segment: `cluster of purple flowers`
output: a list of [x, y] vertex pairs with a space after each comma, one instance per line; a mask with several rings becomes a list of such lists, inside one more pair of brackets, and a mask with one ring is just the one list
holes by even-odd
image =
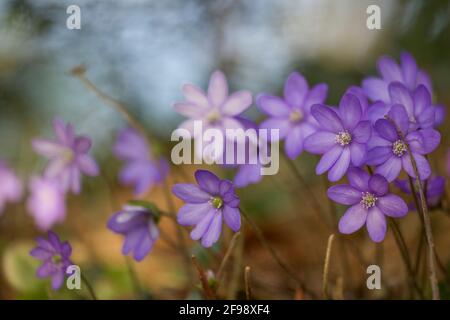
[[[383, 241], [386, 231], [386, 216], [403, 217], [409, 209], [401, 198], [388, 192], [389, 183], [397, 179], [403, 170], [412, 178], [416, 178], [413, 161], [417, 167], [420, 181], [429, 180], [429, 204], [436, 204], [442, 195], [444, 186], [440, 179], [430, 179], [432, 171], [426, 156], [439, 147], [441, 136], [436, 129], [443, 121], [445, 112], [442, 105], [433, 104], [431, 82], [427, 74], [418, 67], [413, 57], [408, 53], [402, 53], [400, 66], [391, 57], [381, 57], [378, 63], [379, 77], [370, 77], [362, 81], [362, 87], [352, 86], [344, 93], [337, 108], [325, 104], [328, 88], [326, 84], [320, 84], [310, 87], [304, 77], [296, 71], [290, 74], [284, 86], [283, 98], [265, 93], [258, 95], [255, 105], [268, 117], [260, 123], [259, 128], [279, 130], [279, 141], [284, 141], [284, 149], [288, 158], [295, 159], [304, 151], [322, 156], [315, 169], [319, 176], [327, 171], [329, 181], [336, 182], [346, 176], [351, 184], [330, 188], [329, 197], [337, 202], [351, 206], [341, 219], [339, 230], [343, 233], [352, 233], [366, 223], [371, 239], [376, 242]], [[234, 112], [230, 112], [226, 81], [222, 73], [216, 71], [211, 78], [207, 96], [194, 85], [186, 85], [183, 89], [187, 102], [175, 104], [176, 111], [190, 118], [179, 126], [192, 131], [193, 120], [205, 120], [208, 126], [216, 126], [222, 130], [242, 127], [238, 115], [250, 106], [252, 99], [247, 92], [239, 94], [240, 99], [233, 99]], [[190, 204], [182, 208], [179, 213], [181, 223], [187, 214], [192, 214], [195, 219], [184, 224], [201, 226], [202, 233], [194, 232], [190, 236], [196, 240], [202, 238], [202, 245], [209, 246], [211, 241], [203, 241], [202, 235], [208, 231], [207, 222], [217, 229], [220, 219], [212, 220], [209, 207], [215, 198], [215, 193], [203, 194], [202, 202], [204, 210], [200, 210], [189, 196], [198, 195], [208, 190], [191, 188], [192, 195], [181, 194], [176, 186], [173, 193]], [[239, 188], [260, 181], [259, 173], [254, 165], [245, 176], [237, 174], [234, 182]], [[373, 176], [363, 170], [367, 167], [374, 171]], [[401, 188], [406, 194], [412, 191]], [[217, 240], [216, 231], [212, 239]]]
[[[413, 56], [403, 52], [400, 65], [388, 57], [382, 57], [377, 64], [380, 77], [370, 77], [364, 80], [361, 87], [353, 86], [346, 90], [337, 107], [326, 105], [328, 86], [323, 83], [311, 86], [301, 74], [293, 72], [286, 80], [282, 97], [266, 93], [259, 94], [255, 101], [259, 110], [267, 116], [259, 125], [242, 117], [242, 113], [249, 109], [253, 102], [252, 94], [246, 90], [238, 91], [229, 95], [227, 81], [222, 71], [212, 73], [207, 92], [189, 83], [182, 88], [185, 101], [174, 104], [176, 111], [189, 118], [178, 127], [188, 130], [195, 140], [194, 121], [202, 121], [204, 128], [214, 128], [223, 132], [226, 139], [225, 130], [256, 128], [278, 130], [287, 157], [293, 161], [304, 151], [322, 156], [315, 169], [318, 175], [326, 173], [330, 181], [336, 182], [346, 177], [349, 182], [329, 187], [328, 197], [338, 203], [349, 207], [339, 221], [338, 228], [341, 233], [350, 234], [366, 226], [370, 237], [374, 242], [381, 242], [385, 237], [387, 229], [387, 217], [398, 218], [405, 216], [410, 209], [402, 198], [390, 192], [389, 185], [393, 181], [406, 195], [415, 192], [408, 181], [398, 179], [403, 170], [412, 180], [412, 184], [421, 182], [426, 188], [427, 200], [430, 207], [438, 206], [445, 188], [445, 178], [433, 175], [427, 156], [439, 146], [441, 137], [436, 129], [443, 121], [445, 108], [432, 102], [432, 86], [428, 75], [418, 68]], [[32, 144], [35, 151], [49, 159], [43, 175], [31, 178], [28, 208], [40, 229], [47, 230], [65, 218], [65, 197], [68, 192], [79, 193], [81, 189], [81, 175], [95, 176], [99, 174], [99, 168], [89, 153], [92, 143], [90, 138], [76, 135], [73, 126], [55, 118], [53, 127], [55, 140], [35, 139]], [[223, 180], [208, 170], [196, 170], [195, 177], [197, 184], [181, 183], [175, 184], [172, 189], [173, 194], [186, 203], [178, 211], [177, 222], [182, 226], [192, 227], [190, 237], [205, 247], [211, 247], [219, 240], [224, 222], [235, 233], [241, 228], [240, 200], [236, 193], [236, 189], [261, 181], [260, 171], [262, 163], [239, 165], [233, 181]], [[119, 131], [113, 150], [114, 155], [125, 163], [119, 175], [121, 184], [134, 186], [134, 195], [142, 195], [167, 178], [169, 166], [166, 160], [155, 158], [146, 137], [132, 127]], [[110, 230], [124, 236], [122, 254], [131, 254], [136, 261], [141, 261], [150, 253], [159, 236], [158, 223], [161, 213], [144, 201], [130, 201], [109, 219], [107, 226]], [[66, 242], [62, 243], [56, 234], [49, 232], [48, 239], [39, 238], [37, 247], [30, 254], [44, 262], [37, 272], [39, 277], [51, 277], [54, 290], [61, 286], [67, 266], [71, 264], [71, 246]], [[23, 193], [20, 182], [6, 165], [0, 164], [0, 178], [4, 182], [0, 188], [0, 213], [6, 201], [18, 201]], [[447, 166], [450, 174], [450, 152]], [[276, 142], [269, 139], [264, 144]], [[420, 176], [416, 177], [415, 168]]]

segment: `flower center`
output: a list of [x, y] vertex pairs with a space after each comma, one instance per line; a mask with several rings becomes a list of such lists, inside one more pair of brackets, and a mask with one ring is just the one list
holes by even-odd
[[402, 157], [407, 150], [407, 146], [405, 142], [402, 140], [398, 140], [394, 142], [392, 146], [392, 152], [398, 157]]
[[55, 264], [60, 264], [62, 262], [62, 258], [61, 255], [57, 254], [56, 254], [52, 256], [52, 262]]
[[289, 116], [289, 120], [294, 123], [300, 122], [303, 118], [304, 117], [302, 112], [300, 110], [296, 110], [292, 112], [291, 112]]
[[223, 200], [219, 197], [213, 197], [211, 200], [212, 205], [217, 209], [220, 209], [221, 208], [223, 204]]
[[368, 192], [363, 192], [362, 194], [362, 198], [360, 202], [365, 209], [368, 209], [374, 206], [375, 206], [376, 202], [378, 199], [377, 197], [372, 194]]
[[351, 143], [352, 139], [352, 137], [350, 133], [346, 131], [343, 131], [336, 134], [335, 138], [335, 142], [341, 145], [341, 146], [345, 146]]
[[211, 123], [215, 123], [217, 122], [221, 119], [221, 115], [218, 109], [214, 108], [207, 116], [207, 120]]
[[74, 154], [73, 150], [69, 148], [66, 148], [62, 151], [61, 156], [67, 163], [70, 163], [74, 158]]

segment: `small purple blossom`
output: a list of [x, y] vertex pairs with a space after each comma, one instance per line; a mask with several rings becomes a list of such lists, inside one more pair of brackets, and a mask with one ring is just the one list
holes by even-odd
[[239, 208], [239, 199], [235, 193], [233, 184], [227, 180], [222, 180], [212, 173], [205, 170], [196, 170], [195, 177], [198, 185], [188, 184], [175, 184], [172, 191], [177, 197], [187, 203], [179, 210], [177, 219], [179, 224], [185, 226], [195, 226], [191, 232], [191, 239], [196, 240], [201, 239], [201, 244], [205, 247], [210, 247], [217, 242], [220, 236], [222, 228], [222, 219], [235, 232], [239, 231], [241, 224], [241, 220]]
[[401, 105], [394, 105], [388, 115], [391, 120], [383, 119], [378, 120], [375, 124], [375, 133], [370, 142], [370, 148], [367, 158], [367, 164], [376, 166], [375, 173], [381, 174], [390, 182], [397, 178], [402, 168], [407, 172], [409, 176], [416, 178], [408, 150], [409, 149], [416, 162], [421, 180], [427, 179], [431, 173], [430, 165], [424, 155], [433, 151], [440, 144], [440, 133], [433, 129], [425, 129], [410, 131], [410, 122], [405, 108]]
[[66, 213], [65, 199], [65, 195], [59, 184], [59, 182], [53, 179], [42, 177], [33, 177], [30, 182], [29, 187], [30, 191], [30, 195], [27, 202], [27, 207], [28, 211], [33, 217], [38, 228], [44, 231], [48, 230], [55, 224], [64, 221]]
[[135, 130], [131, 128], [125, 128], [119, 132], [116, 142], [113, 148], [114, 156], [126, 162], [120, 173], [119, 178], [121, 182], [126, 185], [134, 185], [134, 193], [137, 195], [143, 194], [152, 188], [152, 186], [163, 181], [167, 175], [169, 169], [167, 161], [161, 158], [159, 161], [152, 158], [150, 147], [144, 137]]
[[66, 273], [67, 267], [73, 264], [70, 259], [72, 251], [71, 245], [67, 241], [61, 242], [58, 236], [50, 230], [48, 233], [48, 239], [41, 237], [36, 238], [37, 246], [31, 250], [30, 255], [42, 261], [42, 265], [37, 270], [36, 277], [43, 278], [50, 277], [53, 290], [58, 290], [63, 285]]
[[[425, 194], [427, 199], [427, 203], [430, 208], [437, 207], [440, 203], [443, 195], [445, 191], [445, 178], [440, 176], [431, 176], [426, 182], [422, 180], [422, 186], [426, 186]], [[412, 194], [411, 188], [410, 184], [408, 180], [396, 180], [395, 185], [406, 194]], [[410, 208], [415, 208], [413, 203], [411, 203]], [[413, 178], [413, 183], [415, 184], [417, 180]], [[419, 195], [417, 191], [417, 198]]]
[[323, 155], [316, 168], [316, 173], [320, 175], [327, 171], [329, 181], [337, 181], [343, 177], [351, 164], [354, 166], [360, 166], [364, 163], [366, 156], [366, 144], [371, 136], [371, 126], [369, 121], [363, 120], [362, 108], [359, 99], [355, 95], [347, 93], [342, 98], [338, 109], [319, 104], [312, 106], [312, 114], [319, 124], [319, 128], [317, 132], [305, 139], [304, 146], [305, 150], [311, 153]]
[[260, 127], [266, 129], [279, 129], [279, 139], [285, 141], [285, 151], [288, 157], [293, 159], [300, 155], [303, 150], [303, 144], [305, 139], [317, 130], [317, 123], [311, 115], [311, 107], [315, 104], [324, 103], [327, 95], [328, 87], [325, 83], [316, 85], [310, 89], [307, 82], [303, 76], [297, 72], [293, 72], [289, 76], [284, 85], [284, 98], [279, 97], [267, 94], [261, 94], [256, 101], [258, 108], [269, 117], [260, 124]]
[[186, 101], [175, 103], [174, 107], [177, 112], [184, 116], [188, 117], [189, 119], [180, 124], [179, 128], [188, 130], [195, 139], [199, 139], [193, 129], [195, 121], [202, 121], [203, 131], [212, 128], [220, 130], [226, 139], [225, 129], [244, 129], [241, 123], [236, 117], [249, 108], [253, 100], [251, 92], [246, 90], [236, 91], [229, 96], [227, 80], [224, 74], [220, 71], [215, 71], [211, 76], [208, 87], [207, 94], [199, 88], [191, 84], [184, 85], [182, 89]]
[[41, 139], [33, 139], [32, 144], [35, 151], [40, 154], [50, 159], [45, 171], [45, 176], [53, 179], [57, 179], [64, 191], [70, 190], [75, 193], [79, 193], [81, 188], [81, 173], [91, 176], [97, 176], [99, 173], [99, 169], [94, 159], [88, 153], [91, 147], [92, 143], [90, 138], [83, 136], [76, 136], [72, 124], [65, 125], [62, 120], [56, 118], [53, 123], [54, 134], [56, 138], [55, 140]]
[[159, 236], [159, 231], [156, 223], [157, 215], [153, 210], [137, 203], [131, 203], [124, 206], [122, 210], [114, 214], [108, 221], [107, 225], [109, 229], [116, 233], [124, 235], [125, 238], [122, 249], [122, 254], [127, 255], [132, 252], [135, 260], [140, 261], [144, 259], [150, 252]]
[[399, 196], [389, 193], [389, 188], [387, 180], [383, 176], [376, 174], [371, 176], [366, 172], [359, 168], [352, 167], [348, 172], [348, 176], [349, 184], [339, 185], [334, 186], [328, 189], [328, 197], [337, 203], [350, 206], [340, 220], [338, 227], [340, 232], [344, 234], [351, 234], [358, 230], [364, 225], [366, 225], [370, 238], [375, 242], [381, 242], [385, 237], [387, 227], [386, 216], [396, 218], [402, 217], [406, 215], [408, 211], [407, 205]]
[[0, 214], [2, 213], [5, 207], [8, 202], [17, 202], [21, 199], [23, 191], [23, 187], [21, 182], [12, 170], [4, 163], [0, 160]]
[[[366, 95], [373, 101], [381, 101], [385, 103], [384, 107], [386, 108], [384, 111], [380, 108], [370, 110], [375, 114], [383, 116], [381, 113], [385, 114], [389, 111], [389, 107], [397, 102], [392, 101], [392, 95], [390, 85], [395, 82], [402, 85], [408, 92], [414, 92], [422, 85], [431, 95], [433, 91], [430, 78], [426, 72], [418, 68], [416, 61], [408, 52], [402, 52], [400, 59], [400, 66], [391, 57], [385, 56], [381, 57], [378, 61], [378, 70], [381, 76], [380, 78], [374, 77], [370, 77], [363, 80], [362, 87]], [[436, 126], [442, 123], [445, 115], [445, 108], [441, 105], [435, 105], [431, 107], [435, 110], [433, 124]]]

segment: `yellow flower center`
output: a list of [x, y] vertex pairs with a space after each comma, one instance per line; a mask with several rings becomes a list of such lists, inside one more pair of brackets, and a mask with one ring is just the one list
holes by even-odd
[[394, 142], [392, 146], [392, 152], [398, 157], [402, 157], [407, 150], [407, 146], [405, 142], [402, 140], [398, 140]]
[[375, 206], [376, 202], [378, 199], [376, 196], [371, 193], [367, 192], [363, 192], [362, 194], [362, 198], [360, 202], [366, 210], [367, 209], [368, 209], [374, 206]]
[[335, 142], [341, 145], [341, 146], [345, 146], [351, 143], [352, 139], [352, 138], [351, 134], [347, 131], [343, 131], [336, 134], [335, 138]]
[[296, 110], [292, 112], [291, 112], [289, 116], [289, 120], [294, 123], [300, 122], [303, 118], [304, 117], [302, 112], [300, 110]]
[[213, 197], [211, 200], [212, 205], [217, 209], [220, 209], [221, 208], [223, 204], [223, 200], [219, 197]]

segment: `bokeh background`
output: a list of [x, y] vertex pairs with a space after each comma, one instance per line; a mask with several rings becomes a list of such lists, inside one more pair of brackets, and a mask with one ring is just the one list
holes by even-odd
[[[406, 1], [294, 0], [262, 1], [142, 0], [1, 0], [0, 5], [0, 158], [17, 171], [24, 183], [44, 167], [45, 161], [31, 150], [30, 140], [35, 136], [50, 137], [52, 117], [58, 116], [74, 124], [78, 132], [90, 135], [94, 142], [93, 154], [101, 166], [102, 175], [97, 178], [85, 178], [81, 195], [68, 197], [68, 220], [55, 228], [62, 238], [70, 240], [74, 248], [74, 259], [93, 284], [98, 296], [105, 299], [153, 298], [158, 299], [201, 298], [199, 290], [187, 275], [181, 256], [166, 240], [159, 241], [151, 254], [141, 264], [126, 260], [120, 253], [122, 238], [106, 229], [107, 218], [133, 196], [130, 189], [119, 185], [117, 178], [120, 162], [112, 156], [111, 149], [118, 130], [126, 125], [124, 119], [69, 73], [72, 68], [81, 64], [87, 68], [86, 75], [101, 91], [124, 103], [158, 141], [158, 149], [170, 156], [170, 134], [182, 119], [172, 108], [173, 102], [182, 99], [180, 87], [188, 82], [205, 87], [212, 71], [219, 69], [226, 73], [232, 90], [248, 89], [255, 93], [264, 91], [279, 94], [289, 73], [298, 69], [311, 83], [326, 82], [330, 88], [327, 103], [336, 104], [348, 85], [359, 85], [365, 76], [376, 73], [376, 59], [384, 53], [397, 58], [402, 50], [410, 51], [433, 80], [435, 100], [450, 106], [450, 2], [417, 0]], [[343, 210], [322, 218], [314, 211], [306, 192], [298, 185], [288, 167], [282, 164], [280, 173], [274, 177], [265, 177], [262, 183], [239, 191], [243, 205], [261, 227], [275, 248], [298, 274], [320, 295], [323, 262], [328, 235], [336, 230], [328, 227]], [[375, 246], [362, 230], [353, 236], [339, 237], [332, 255], [329, 285], [334, 298], [368, 299], [387, 298], [410, 298], [405, 269], [390, 231], [382, 245]], [[37, 262], [27, 255], [38, 232], [23, 203], [9, 205], [0, 217], [0, 299], [87, 298], [86, 292], [65, 290], [50, 292], [48, 282], [35, 278]], [[243, 297], [243, 266], [250, 265], [254, 298], [290, 299], [305, 297], [271, 259], [250, 230], [245, 230], [238, 247], [244, 255], [236, 254], [226, 271], [226, 279], [222, 295], [227, 298]], [[450, 256], [449, 215], [445, 208], [431, 213], [441, 267], [439, 274], [443, 296], [449, 297]], [[317, 158], [304, 154], [295, 163], [326, 211], [324, 180], [313, 174]], [[206, 269], [216, 270], [231, 235], [227, 229], [221, 243], [208, 252], [189, 240], [190, 248]], [[419, 240], [419, 219], [413, 211], [399, 223], [412, 255]], [[449, 118], [441, 128], [444, 143], [431, 157], [434, 171], [444, 175], [449, 132]], [[382, 290], [369, 291], [366, 286], [366, 267], [374, 262], [382, 267]], [[382, 30], [366, 29], [366, 7], [374, 3], [381, 7]], [[82, 30], [66, 29], [66, 7], [72, 4], [80, 5]], [[143, 197], [167, 210], [163, 187], [155, 187]], [[171, 183], [191, 177], [195, 167], [185, 166], [182, 176], [175, 167], [169, 178]], [[176, 239], [174, 226], [169, 219], [160, 225], [168, 239]], [[253, 106], [247, 115], [257, 121], [262, 117]], [[216, 167], [215, 172], [223, 176], [231, 174]], [[427, 282], [426, 269], [421, 267], [423, 282]]]

